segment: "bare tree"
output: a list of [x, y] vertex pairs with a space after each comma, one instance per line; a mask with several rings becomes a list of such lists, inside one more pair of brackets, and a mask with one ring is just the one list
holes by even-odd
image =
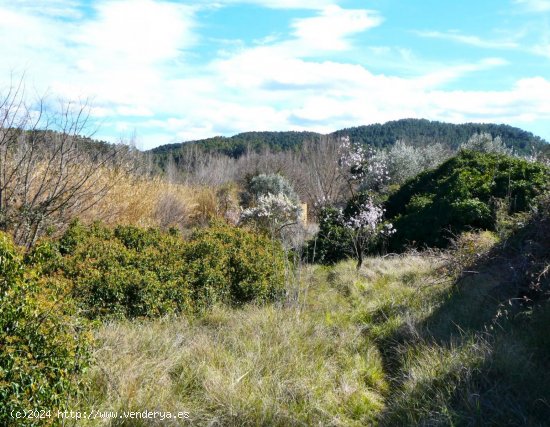
[[23, 78], [13, 84], [0, 99], [0, 229], [11, 232], [17, 243], [29, 247], [50, 227], [65, 225], [72, 217], [89, 209], [106, 193], [114, 181], [114, 177], [106, 180], [104, 170], [108, 170], [114, 175], [127, 166], [124, 162], [131, 151], [128, 147], [94, 143], [89, 137], [83, 137], [90, 125], [90, 109], [88, 103], [66, 103], [54, 112], [43, 98], [32, 104], [26, 101]]
[[176, 183], [178, 180], [178, 171], [174, 158], [174, 156], [170, 154], [169, 156], [166, 164], [165, 177], [168, 182], [172, 184]]
[[[228, 156], [221, 154], [212, 154], [200, 148], [195, 144], [184, 144], [180, 149], [176, 156], [174, 167], [179, 173], [179, 181], [189, 185], [210, 186], [217, 187], [228, 183], [234, 181], [236, 170], [236, 160]], [[168, 163], [166, 174], [168, 174], [170, 163]]]
[[306, 193], [308, 202], [313, 205], [316, 204], [335, 204], [344, 200], [348, 195], [348, 185], [339, 162], [341, 154], [339, 147], [339, 142], [333, 138], [324, 136], [316, 141], [308, 141], [304, 142], [301, 154], [301, 159], [304, 166], [301, 170], [302, 187]]

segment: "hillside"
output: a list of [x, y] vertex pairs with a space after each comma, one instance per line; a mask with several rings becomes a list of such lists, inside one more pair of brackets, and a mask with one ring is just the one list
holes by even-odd
[[[339, 185], [329, 173], [340, 169], [338, 150], [332, 151], [302, 151], [299, 164], [293, 152], [257, 154], [234, 159], [194, 150], [185, 154], [211, 159], [200, 164], [205, 177], [226, 172], [224, 186], [200, 179], [183, 183], [114, 165], [103, 166], [92, 156], [70, 170], [63, 153], [21, 165], [21, 159], [13, 156], [1, 176], [27, 170], [7, 187], [14, 194], [27, 177], [45, 182], [46, 196], [60, 187], [73, 189], [58, 210], [30, 209], [14, 197], [0, 233], [0, 426], [74, 425], [63, 413], [89, 414], [90, 407], [106, 416], [83, 416], [77, 425], [142, 426], [183, 424], [178, 420], [132, 419], [129, 414], [147, 414], [150, 407], [159, 413], [181, 414], [194, 425], [337, 425], [341, 426], [388, 425], [546, 425], [550, 415], [548, 402], [549, 238], [548, 168], [542, 164], [499, 154], [464, 150], [402, 183], [386, 187], [369, 187], [379, 198], [368, 204], [359, 181], [354, 188], [323, 199], [341, 227], [324, 227], [322, 215], [318, 234], [327, 229], [327, 235], [310, 238], [316, 229], [299, 225], [291, 196], [304, 177], [303, 188], [315, 190], [316, 183]], [[425, 239], [429, 250], [372, 256], [379, 239], [371, 231], [406, 241]], [[362, 261], [332, 259], [331, 265], [308, 264], [301, 256], [307, 241], [314, 241], [312, 260], [319, 262], [324, 249]], [[258, 171], [254, 156], [270, 168], [276, 159], [287, 166], [287, 177]], [[437, 250], [438, 240], [450, 225], [455, 235], [449, 249]], [[425, 154], [420, 149], [401, 152], [402, 166]], [[388, 235], [382, 216], [382, 202], [398, 231]], [[43, 421], [21, 418], [28, 407], [45, 413]], [[73, 148], [100, 154], [100, 150], [85, 141]], [[42, 189], [28, 186], [29, 195], [44, 200]], [[61, 175], [47, 165], [56, 162], [67, 170]], [[36, 230], [30, 242], [18, 230]], [[84, 179], [94, 184], [79, 194]], [[472, 232], [470, 226], [489, 230]]]
[[[349, 135], [352, 141], [377, 147], [382, 147], [394, 144], [398, 140], [403, 140], [413, 145], [421, 146], [438, 142], [455, 149], [461, 144], [467, 141], [473, 134], [483, 132], [490, 133], [493, 137], [500, 136], [505, 144], [520, 154], [527, 154], [531, 152], [532, 147], [538, 150], [549, 148], [547, 142], [541, 138], [521, 129], [506, 125], [468, 123], [459, 125], [421, 119], [404, 119], [385, 123], [355, 127], [338, 130], [328, 135], [334, 137]], [[151, 150], [159, 164], [163, 164], [171, 153], [177, 161], [183, 147], [196, 146], [208, 152], [220, 153], [233, 157], [239, 157], [248, 150], [258, 151], [267, 148], [273, 151], [282, 151], [296, 149], [305, 141], [319, 138], [324, 135], [312, 132], [290, 132], [250, 132], [242, 133], [229, 137], [218, 136], [210, 138], [160, 146]]]
[[217, 136], [210, 138], [199, 140], [186, 141], [181, 143], [170, 144], [157, 147], [151, 150], [156, 155], [161, 157], [171, 153], [176, 154], [183, 146], [192, 145], [196, 145], [208, 152], [218, 152], [233, 157], [239, 157], [249, 149], [257, 151], [267, 147], [274, 151], [289, 150], [300, 146], [304, 140], [319, 138], [321, 134], [310, 132], [282, 131], [280, 132], [247, 132], [238, 134], [231, 137]]

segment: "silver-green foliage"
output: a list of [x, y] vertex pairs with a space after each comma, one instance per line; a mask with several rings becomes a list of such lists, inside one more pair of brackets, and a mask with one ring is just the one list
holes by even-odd
[[449, 149], [438, 143], [420, 147], [409, 144], [403, 141], [399, 140], [386, 151], [382, 151], [378, 156], [382, 157], [387, 165], [391, 184], [401, 184], [425, 170], [434, 168], [449, 158], [452, 154]]
[[292, 186], [286, 178], [278, 174], [261, 174], [252, 178], [249, 183], [247, 190], [254, 200], [258, 200], [262, 196], [266, 196], [269, 194], [275, 195], [282, 194], [286, 196], [289, 200], [295, 204], [299, 204], [299, 199]]
[[461, 149], [464, 149], [482, 152], [485, 153], [493, 153], [509, 155], [513, 155], [513, 150], [507, 147], [503, 142], [500, 136], [493, 137], [490, 133], [484, 132], [476, 133], [465, 143], [460, 146]]

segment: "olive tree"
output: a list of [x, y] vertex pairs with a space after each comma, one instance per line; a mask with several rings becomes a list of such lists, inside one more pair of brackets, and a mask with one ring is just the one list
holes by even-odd
[[507, 147], [503, 142], [500, 136], [493, 137], [490, 133], [484, 132], [476, 133], [470, 137], [468, 141], [460, 146], [461, 149], [465, 149], [477, 151], [485, 153], [496, 153], [500, 154], [513, 155], [513, 150]]

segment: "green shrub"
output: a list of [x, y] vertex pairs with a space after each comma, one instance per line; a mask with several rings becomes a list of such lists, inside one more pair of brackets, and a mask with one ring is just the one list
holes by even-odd
[[145, 248], [154, 244], [160, 240], [160, 234], [159, 230], [151, 229], [144, 230], [133, 226], [117, 226], [114, 231], [115, 236], [126, 248], [141, 251]]
[[59, 253], [64, 257], [50, 256], [46, 268], [72, 281], [73, 293], [88, 318], [108, 317], [120, 318], [155, 317], [177, 313], [197, 313], [217, 303], [237, 305], [253, 301], [263, 302], [273, 300], [280, 294], [284, 284], [284, 255], [279, 244], [245, 230], [220, 224], [195, 232], [187, 242], [174, 233], [166, 233], [151, 229], [145, 230], [130, 226], [118, 227], [112, 230], [97, 224], [87, 227], [75, 222], [59, 241]]
[[271, 301], [282, 295], [285, 279], [284, 254], [279, 243], [259, 234], [222, 224], [218, 224], [212, 227], [196, 231], [188, 244], [185, 259], [192, 267], [191, 272], [201, 272], [200, 276], [190, 274], [189, 282], [193, 290], [199, 290], [206, 297], [204, 291], [213, 284], [217, 287], [213, 290], [208, 290], [209, 294], [215, 294], [216, 298], [233, 305], [239, 305], [255, 300], [260, 302]]
[[497, 217], [498, 200], [506, 199], [508, 203], [508, 210], [510, 214], [527, 211], [536, 197], [544, 191], [550, 181], [549, 169], [542, 165], [503, 155], [465, 151], [461, 151], [459, 155], [443, 163], [439, 168], [422, 173], [406, 183], [398, 190], [390, 196], [386, 204], [388, 218], [394, 225], [397, 230], [390, 247], [395, 250], [407, 245], [445, 247], [449, 242], [449, 237], [471, 228], [491, 230], [495, 230]]
[[[0, 425], [37, 425], [42, 423], [35, 419], [11, 419], [11, 411], [49, 410], [53, 418], [57, 410], [63, 407], [69, 396], [76, 393], [79, 373], [87, 366], [89, 337], [86, 332], [85, 326], [75, 314], [75, 308], [71, 300], [66, 294], [65, 282], [54, 277], [47, 279], [43, 278], [40, 271], [25, 266], [21, 255], [8, 237], [0, 232]], [[40, 262], [39, 256], [48, 257], [47, 249], [43, 248], [42, 252], [36, 251], [34, 262]]]
[[347, 228], [343, 225], [343, 214], [341, 210], [334, 207], [324, 207], [319, 214], [319, 231], [314, 239], [310, 240], [307, 244], [306, 254], [308, 262], [330, 265], [334, 264], [339, 261], [353, 256], [353, 252], [351, 236], [351, 230]]

